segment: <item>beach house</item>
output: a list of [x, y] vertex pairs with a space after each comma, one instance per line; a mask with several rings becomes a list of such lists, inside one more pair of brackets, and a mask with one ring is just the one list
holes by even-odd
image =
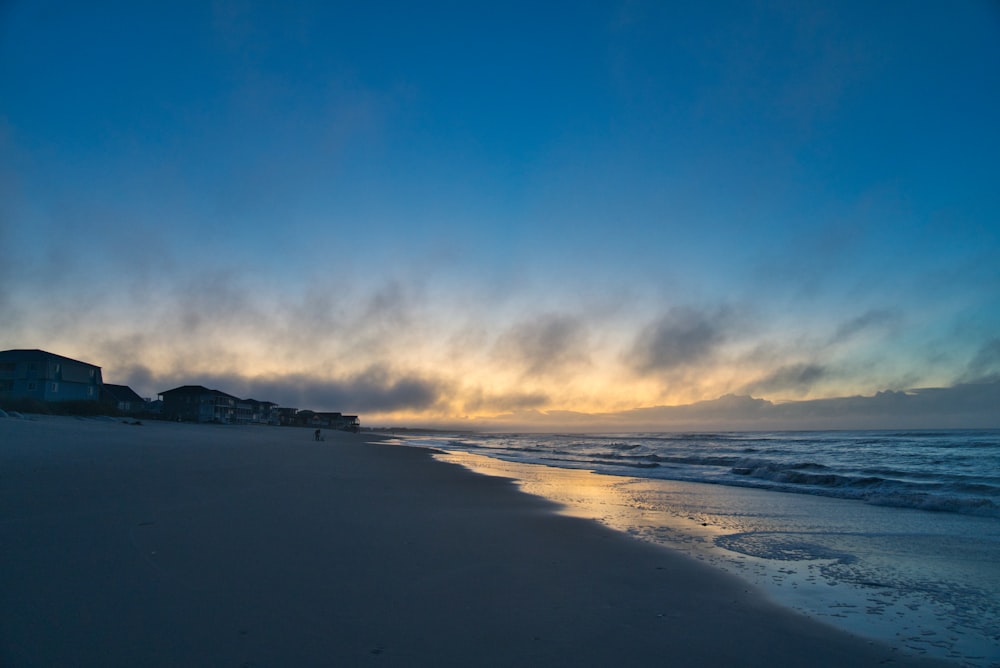
[[251, 398], [242, 400], [238, 406], [238, 408], [246, 407], [247, 412], [241, 415], [238, 421], [242, 423], [257, 424], [278, 424], [277, 403], [266, 401], [259, 401]]
[[357, 432], [360, 428], [360, 422], [358, 416], [354, 415], [345, 415], [338, 412], [331, 412], [329, 413], [317, 413], [317, 415], [326, 420], [328, 427], [332, 429]]
[[104, 383], [101, 388], [101, 401], [124, 413], [133, 413], [145, 410], [146, 406], [146, 401], [133, 390], [129, 386]]
[[240, 401], [238, 398], [223, 392], [198, 385], [186, 385], [158, 393], [163, 403], [162, 414], [166, 419], [182, 421], [233, 423], [237, 421], [237, 406]]
[[60, 401], [98, 401], [101, 396], [102, 380], [101, 367], [38, 349], [16, 349], [0, 351], [0, 399], [33, 400], [49, 402]]
[[358, 432], [360, 428], [360, 422], [358, 416], [354, 415], [344, 415], [339, 412], [319, 412], [308, 410], [301, 410], [295, 416], [294, 423], [301, 426], [314, 427], [322, 427], [339, 430], [352, 431]]
[[296, 424], [296, 416], [299, 412], [297, 408], [289, 407], [276, 407], [272, 409], [270, 424], [285, 426], [290, 426]]

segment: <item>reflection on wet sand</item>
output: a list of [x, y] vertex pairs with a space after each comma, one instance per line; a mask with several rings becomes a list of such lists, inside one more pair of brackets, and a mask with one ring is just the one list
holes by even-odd
[[980, 666], [1000, 661], [1000, 640], [994, 630], [1000, 627], [1000, 576], [994, 564], [1000, 563], [1000, 529], [994, 519], [872, 506], [846, 500], [716, 485], [602, 475], [589, 471], [510, 462], [465, 453], [447, 452], [436, 457], [488, 475], [514, 479], [523, 491], [558, 503], [563, 514], [592, 519], [642, 540], [666, 546], [740, 576], [781, 603], [855, 633], [875, 638], [911, 651]]

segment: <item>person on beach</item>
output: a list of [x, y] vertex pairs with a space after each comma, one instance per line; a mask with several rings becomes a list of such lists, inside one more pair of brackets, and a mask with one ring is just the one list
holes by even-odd
[[314, 433], [315, 442], [316, 441], [321, 441], [323, 440], [321, 434], [321, 429], [316, 429]]

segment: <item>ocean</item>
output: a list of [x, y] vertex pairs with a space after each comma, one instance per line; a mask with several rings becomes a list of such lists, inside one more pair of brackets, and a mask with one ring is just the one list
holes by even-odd
[[953, 431], [852, 431], [604, 434], [395, 434], [398, 444], [437, 449], [439, 458], [482, 473], [513, 478], [524, 491], [551, 499], [566, 514], [590, 518], [635, 537], [675, 549], [739, 576], [779, 602], [849, 631], [887, 642], [902, 652], [946, 658], [967, 666], [1000, 666], [1000, 430]]

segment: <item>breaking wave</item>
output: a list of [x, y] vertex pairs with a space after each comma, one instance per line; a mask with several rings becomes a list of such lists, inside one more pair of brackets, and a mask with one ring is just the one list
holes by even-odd
[[1000, 431], [951, 431], [907, 432], [872, 431], [844, 432], [717, 433], [584, 435], [501, 434], [424, 436], [404, 439], [407, 444], [470, 452], [507, 460], [568, 468], [590, 469], [600, 473], [759, 488], [785, 492], [825, 495], [884, 506], [1000, 517]]

